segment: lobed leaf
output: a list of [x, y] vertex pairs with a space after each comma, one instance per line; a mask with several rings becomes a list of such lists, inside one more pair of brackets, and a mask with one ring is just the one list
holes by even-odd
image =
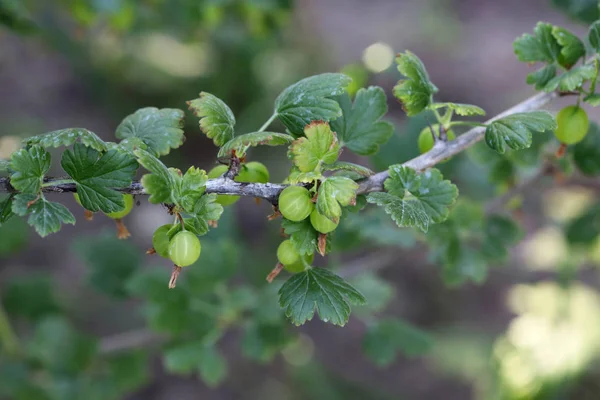
[[78, 196], [83, 207], [94, 212], [100, 210], [105, 213], [110, 213], [123, 210], [124, 206], [123, 194], [113, 189], [126, 188], [131, 184], [134, 174], [138, 167], [136, 160], [129, 155], [115, 150], [111, 150], [103, 154], [80, 143], [76, 143], [72, 150], [66, 150], [63, 154], [61, 162], [62, 167], [76, 183]]
[[549, 64], [536, 71], [527, 75], [526, 82], [528, 84], [534, 84], [537, 91], [545, 88], [552, 79], [556, 76], [557, 70], [555, 64]]
[[353, 104], [348, 93], [335, 97], [342, 111], [342, 116], [330, 122], [331, 128], [336, 133], [341, 145], [360, 155], [373, 155], [379, 150], [379, 146], [387, 142], [394, 131], [394, 126], [389, 122], [379, 120], [388, 112], [387, 99], [383, 88], [371, 86], [367, 89], [361, 88], [357, 93]]
[[[150, 107], [146, 107], [138, 110], [134, 113], [126, 117], [116, 129], [116, 137], [120, 139], [125, 139], [138, 138], [147, 146], [146, 150], [156, 156], [167, 155], [171, 149], [175, 149], [181, 146], [184, 140], [183, 130], [184, 122], [184, 114], [182, 110], [169, 108], [161, 109]], [[132, 151], [137, 142], [135, 140], [121, 143]]]
[[545, 111], [531, 111], [533, 112], [518, 113], [507, 116], [490, 123], [487, 127], [485, 133], [485, 140], [489, 147], [500, 153], [504, 153], [507, 146], [515, 150], [527, 148], [531, 145], [532, 139], [532, 132], [543, 132], [549, 130], [554, 130], [557, 126], [554, 117], [549, 113]]
[[363, 177], [368, 177], [374, 175], [374, 171], [373, 171], [368, 168], [361, 165], [356, 164], [349, 162], [337, 161], [331, 164], [325, 164], [321, 167], [325, 171], [347, 171], [355, 173]]
[[319, 186], [319, 190], [317, 198], [317, 210], [323, 215], [332, 220], [338, 220], [342, 214], [342, 207], [348, 206], [356, 202], [356, 189], [358, 189], [358, 184], [351, 179], [340, 176], [332, 176], [323, 180]]
[[234, 138], [234, 127], [236, 123], [235, 117], [233, 113], [226, 103], [212, 94], [205, 92], [201, 92], [199, 98], [187, 102], [189, 109], [193, 111], [196, 116], [200, 118], [199, 126], [202, 131], [208, 138], [213, 140], [214, 144], [218, 146], [222, 146]]
[[552, 33], [553, 25], [548, 23], [539, 22], [534, 29], [534, 36], [527, 33], [516, 39], [513, 44], [514, 51], [520, 62], [542, 62], [551, 63], [557, 61], [561, 51], [561, 47]]
[[383, 207], [384, 211], [391, 216], [392, 220], [400, 227], [416, 227], [420, 229], [424, 232], [427, 232], [430, 223], [430, 219], [421, 202], [414, 198], [403, 199], [389, 193], [376, 192], [370, 193], [367, 197], [367, 202]]
[[35, 194], [40, 191], [44, 176], [50, 168], [51, 164], [51, 156], [46, 150], [39, 146], [35, 145], [28, 149], [21, 149], [11, 154], [10, 168], [13, 172], [10, 178], [10, 184], [17, 190], [23, 193]]
[[431, 106], [432, 109], [446, 108], [451, 110], [455, 113], [462, 116], [472, 116], [479, 115], [483, 116], [487, 114], [482, 108], [474, 105], [448, 102], [442, 103], [433, 103]]
[[172, 194], [176, 186], [174, 176], [165, 165], [151, 153], [141, 149], [136, 149], [134, 153], [139, 163], [152, 174], [146, 174], [142, 176], [141, 182], [146, 192], [150, 195], [149, 202], [154, 204], [165, 203], [174, 203]]
[[294, 164], [300, 172], [320, 172], [322, 164], [329, 164], [333, 163], [337, 160], [339, 153], [339, 144], [336, 135], [332, 132], [328, 123], [321, 121], [316, 121], [311, 123], [304, 130], [305, 136], [298, 139], [293, 142], [288, 153], [288, 157], [292, 158]]
[[98, 151], [107, 151], [107, 144], [99, 137], [95, 133], [83, 128], [68, 128], [50, 132], [45, 134], [35, 136], [27, 138], [23, 141], [27, 145], [38, 145], [45, 148], [52, 147], [70, 146], [79, 141], [86, 146], [94, 149]]
[[559, 90], [565, 92], [574, 91], [581, 87], [584, 82], [593, 78], [597, 73], [597, 65], [593, 64], [586, 64], [574, 68], [562, 74], [555, 77], [548, 81], [544, 88], [545, 91], [550, 92], [558, 89]]
[[58, 232], [63, 224], [75, 225], [75, 218], [69, 210], [62, 204], [48, 201], [43, 197], [37, 197], [36, 195], [23, 193], [15, 196], [12, 205], [12, 212], [20, 216], [30, 215], [27, 221], [29, 225], [33, 227], [40, 236], [44, 237], [52, 233]]
[[314, 253], [317, 248], [317, 239], [319, 235], [308, 219], [299, 222], [295, 222], [285, 219], [283, 219], [281, 224], [285, 234], [290, 236], [290, 239], [297, 251], [302, 255], [309, 255]]
[[583, 140], [573, 146], [573, 160], [575, 164], [582, 173], [587, 176], [596, 176], [600, 175], [600, 128], [597, 123], [592, 122], [589, 127], [589, 131]]
[[277, 98], [275, 102], [275, 114], [293, 136], [298, 137], [302, 135], [306, 125], [316, 120], [330, 121], [341, 116], [342, 112], [338, 103], [329, 97], [341, 95], [345, 92], [345, 88], [350, 84], [351, 78], [343, 74], [335, 73], [326, 73], [303, 79], [285, 89]]
[[197, 235], [205, 235], [209, 230], [209, 221], [218, 221], [223, 213], [223, 206], [217, 202], [217, 194], [206, 194], [201, 196], [194, 206], [192, 212], [188, 213], [190, 217], [185, 220], [189, 221], [190, 225], [186, 227]]
[[429, 334], [404, 321], [397, 319], [386, 319], [380, 321], [369, 327], [363, 339], [363, 348], [367, 356], [380, 366], [386, 366], [392, 363], [396, 358], [398, 352], [410, 357], [415, 357], [423, 354], [429, 351], [433, 346], [433, 340]]
[[400, 73], [408, 79], [399, 81], [393, 90], [394, 95], [401, 101], [403, 108], [408, 116], [413, 116], [419, 113], [428, 107], [432, 102], [432, 95], [438, 92], [438, 88], [431, 82], [425, 67], [419, 58], [414, 54], [409, 51], [398, 55], [396, 59]]
[[271, 132], [254, 132], [235, 137], [227, 142], [220, 149], [218, 154], [219, 158], [228, 155], [235, 149], [237, 157], [242, 157], [248, 147], [254, 147], [259, 145], [276, 146], [285, 145], [290, 143], [294, 140], [293, 136], [287, 134]]
[[362, 305], [366, 303], [364, 296], [342, 278], [323, 268], [310, 268], [302, 272], [294, 275], [283, 284], [279, 291], [279, 304], [284, 310], [287, 317], [296, 325], [301, 325], [312, 319], [316, 310], [321, 320], [343, 327], [347, 322], [350, 314], [350, 304], [357, 305]]
[[182, 177], [175, 175], [174, 179], [176, 183], [176, 189], [175, 196], [176, 202], [182, 206], [186, 212], [192, 212], [195, 206], [205, 192], [205, 186], [208, 179], [205, 171], [191, 166]]
[[560, 53], [558, 60], [561, 65], [568, 69], [577, 63], [580, 58], [584, 56], [586, 51], [583, 42], [575, 35], [564, 28], [556, 26], [552, 27], [552, 34], [561, 47]]

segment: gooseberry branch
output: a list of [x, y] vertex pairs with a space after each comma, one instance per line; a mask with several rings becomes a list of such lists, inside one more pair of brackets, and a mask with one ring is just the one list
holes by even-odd
[[[446, 159], [467, 149], [483, 139], [485, 132], [485, 126], [477, 126], [461, 135], [452, 141], [436, 141], [433, 148], [429, 151], [402, 164], [419, 171], [432, 167]], [[224, 176], [219, 178], [208, 180], [206, 184], [206, 193], [211, 193], [259, 198], [264, 199], [275, 205], [279, 195], [288, 185], [272, 183], [251, 183], [237, 182]], [[512, 114], [538, 110], [560, 95], [557, 91], [537, 94], [486, 121], [487, 124]], [[382, 191], [384, 182], [390, 173], [386, 170], [359, 181], [359, 187], [356, 194]], [[43, 192], [54, 193], [77, 192], [76, 185], [72, 183], [64, 183], [64, 178], [46, 178], [42, 188]], [[134, 195], [146, 195], [144, 189], [140, 183], [136, 181], [126, 188], [115, 190]], [[10, 185], [10, 178], [0, 178], [0, 193], [14, 193], [18, 192]]]

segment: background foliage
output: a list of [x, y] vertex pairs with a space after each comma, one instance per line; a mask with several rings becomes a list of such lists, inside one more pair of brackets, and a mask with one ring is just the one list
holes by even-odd
[[[277, 304], [277, 286], [265, 284], [264, 277], [275, 263], [274, 250], [280, 240], [277, 224], [266, 222], [269, 206], [243, 198], [203, 240], [202, 259], [186, 271], [176, 290], [166, 288], [170, 269], [160, 260], [144, 255], [154, 229], [171, 218], [158, 206], [148, 206], [143, 198], [127, 221], [134, 236], [129, 241], [117, 241], [107, 218], [84, 223], [83, 210], [68, 200], [80, 223], [41, 241], [21, 219], [11, 219], [0, 227], [1, 301], [19, 337], [3, 337], [0, 358], [0, 396], [11, 399], [232, 398], [440, 398], [513, 399], [596, 398], [600, 307], [596, 269], [600, 260], [598, 189], [583, 178], [598, 174], [598, 126], [585, 141], [570, 149], [562, 166], [565, 176], [576, 168], [585, 176], [556, 183], [541, 182], [539, 191], [529, 190], [507, 204], [497, 204], [496, 197], [532, 174], [540, 162], [542, 147], [555, 142], [551, 134], [534, 135], [532, 149], [494, 154], [482, 143], [438, 167], [459, 187], [462, 196], [445, 223], [430, 226], [426, 236], [414, 230], [398, 229], [380, 208], [346, 216], [326, 265], [351, 282], [369, 301], [354, 309], [349, 325], [342, 329], [315, 321], [299, 329], [288, 322]], [[283, 88], [310, 74], [341, 70], [353, 76], [359, 87], [371, 83], [385, 87], [389, 100], [398, 75], [390, 60], [385, 66], [386, 53], [372, 42], [387, 42], [397, 51], [409, 47], [419, 52], [439, 90], [436, 99], [479, 104], [492, 115], [532, 93], [526, 82], [542, 88], [541, 78], [513, 55], [512, 41], [542, 20], [566, 27], [584, 37], [588, 26], [599, 17], [597, 1], [475, 2], [428, 1], [416, 6], [410, 2], [298, 2], [269, 0], [161, 1], [89, 0], [40, 2], [3, 0], [0, 5], [3, 63], [0, 158], [6, 159], [23, 138], [68, 126], [87, 126], [107, 139], [123, 117], [142, 107], [179, 107], [202, 90], [223, 98], [236, 114], [236, 131], [251, 132], [272, 112], [273, 101]], [[407, 119], [397, 103], [388, 103], [395, 132], [377, 155], [360, 157], [344, 153], [344, 160], [364, 162], [377, 172], [418, 154], [417, 136], [428, 120], [423, 114]], [[184, 122], [186, 145], [163, 158], [168, 165], [211, 167], [215, 164], [216, 148], [198, 132], [197, 120], [188, 113]], [[251, 150], [251, 158], [266, 162], [275, 181], [285, 178], [286, 152], [257, 149]], [[374, 114], [369, 120], [380, 125], [372, 141], [384, 144], [390, 128]], [[516, 50], [521, 61], [542, 61], [559, 68], [561, 60], [556, 53], [533, 59]], [[341, 136], [358, 156], [373, 152], [351, 135]], [[117, 130], [121, 138], [135, 136], [125, 123]], [[34, 179], [24, 179], [23, 187], [37, 184]], [[376, 25], [382, 32], [368, 34]], [[504, 141], [491, 141], [503, 149]]]

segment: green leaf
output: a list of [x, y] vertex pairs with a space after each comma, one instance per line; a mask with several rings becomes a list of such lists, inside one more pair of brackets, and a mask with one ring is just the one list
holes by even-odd
[[354, 173], [362, 177], [367, 177], [371, 176], [375, 174], [373, 171], [366, 167], [356, 164], [349, 162], [337, 161], [332, 164], [326, 164], [321, 167], [325, 171], [346, 171]]
[[174, 201], [172, 194], [176, 187], [174, 176], [164, 164], [157, 158], [150, 153], [141, 149], [137, 149], [134, 153], [139, 163], [146, 169], [152, 173], [143, 175], [141, 181], [145, 191], [150, 195], [149, 202], [154, 204], [167, 203], [173, 203]]
[[125, 353], [121, 353], [111, 357], [107, 360], [108, 364], [108, 378], [112, 383], [116, 385], [116, 389], [121, 393], [125, 394], [133, 392], [140, 388], [150, 381], [149, 362], [149, 353], [143, 350], [134, 350]]
[[414, 357], [419, 356], [429, 351], [433, 345], [433, 340], [429, 334], [404, 321], [397, 319], [384, 319], [370, 326], [363, 339], [363, 348], [367, 356], [380, 366], [386, 366], [392, 363], [399, 352], [409, 357]]
[[458, 115], [465, 116], [472, 116], [479, 115], [483, 116], [487, 114], [483, 109], [479, 107], [474, 105], [457, 103], [446, 102], [444, 103], [433, 103], [431, 106], [432, 109], [446, 108], [451, 110]]
[[245, 153], [248, 147], [254, 147], [259, 145], [276, 146], [285, 145], [290, 143], [294, 140], [293, 136], [287, 134], [271, 132], [254, 132], [235, 137], [223, 145], [219, 151], [218, 156], [222, 157], [230, 154], [232, 150], [235, 150], [238, 157], [242, 157]]
[[27, 194], [19, 194], [14, 197], [12, 207], [12, 211], [19, 216], [29, 215], [28, 224], [33, 227], [40, 236], [44, 237], [51, 233], [54, 233], [60, 230], [62, 224], [75, 224], [75, 218], [69, 210], [63, 205], [59, 203], [47, 201], [44, 197], [38, 199], [35, 195]]
[[553, 27], [550, 23], [539, 22], [534, 29], [534, 35], [528, 34], [527, 33], [516, 39], [513, 44], [514, 51], [520, 62], [542, 62], [551, 63], [557, 60], [561, 51], [561, 47], [552, 34]]
[[555, 77], [548, 82], [544, 88], [545, 91], [550, 92], [558, 89], [558, 90], [566, 92], [575, 90], [582, 86], [585, 81], [593, 78], [596, 73], [596, 65], [590, 64], [586, 64], [574, 68], [562, 74]]
[[290, 239], [294, 246], [301, 255], [309, 255], [314, 253], [317, 247], [318, 232], [313, 227], [309, 219], [298, 222], [293, 222], [286, 219], [283, 219], [281, 224], [285, 234], [290, 236]]
[[600, 105], [600, 94], [594, 93], [593, 94], [587, 95], [583, 100], [587, 103], [594, 107], [596, 107]]
[[532, 132], [541, 132], [554, 130], [557, 126], [554, 117], [549, 113], [545, 111], [531, 111], [533, 112], [518, 113], [507, 116], [490, 123], [487, 127], [485, 133], [485, 140], [489, 147], [495, 150], [499, 153], [504, 153], [506, 149], [506, 145], [511, 148], [517, 150], [527, 148], [531, 145], [532, 139]]
[[318, 212], [332, 220], [339, 219], [342, 213], [342, 209], [341, 207], [350, 205], [356, 202], [356, 190], [358, 189], [359, 185], [349, 178], [333, 176], [327, 178], [322, 181], [319, 187], [316, 205]]
[[183, 132], [184, 120], [184, 114], [182, 110], [169, 108], [159, 109], [152, 107], [146, 107], [138, 110], [134, 113], [126, 117], [116, 129], [116, 137], [122, 139], [139, 138], [147, 146], [147, 150], [156, 156], [165, 155], [169, 153], [171, 149], [175, 149], [179, 147], [183, 144], [184, 137]]
[[389, 122], [380, 120], [387, 112], [388, 108], [386, 95], [382, 88], [372, 86], [367, 89], [360, 89], [357, 93], [353, 104], [348, 93], [338, 96], [336, 99], [342, 110], [342, 116], [331, 122], [331, 129], [336, 132], [342, 146], [346, 146], [352, 151], [360, 155], [369, 155], [377, 153], [379, 146], [387, 142], [394, 131], [394, 126]]
[[369, 300], [365, 305], [355, 307], [354, 312], [360, 316], [371, 316], [376, 313], [384, 311], [394, 297], [395, 295], [395, 287], [387, 280], [377, 275], [371, 271], [367, 271], [354, 276], [349, 281], [352, 286], [353, 286]]
[[208, 179], [205, 171], [191, 166], [182, 177], [176, 176], [174, 178], [177, 186], [176, 199], [177, 203], [181, 205], [186, 212], [193, 212], [196, 204], [205, 192], [205, 186]]
[[590, 25], [588, 35], [588, 39], [590, 44], [594, 51], [595, 51], [600, 54], [600, 21], [596, 21]]
[[79, 198], [83, 207], [88, 210], [95, 212], [99, 210], [105, 213], [110, 213], [123, 210], [124, 206], [123, 194], [113, 189], [126, 188], [131, 184], [135, 172], [138, 166], [136, 160], [126, 154], [115, 150], [111, 150], [103, 154], [82, 144], [76, 143], [72, 150], [66, 150], [63, 154], [61, 162], [62, 167], [71, 177], [75, 181]]
[[582, 141], [573, 146], [573, 159], [575, 164], [582, 173], [587, 176], [596, 176], [600, 175], [600, 128], [597, 123], [592, 122], [590, 124], [588, 133]]
[[57, 316], [53, 316], [40, 320], [37, 325], [31, 342], [25, 347], [29, 356], [38, 362], [50, 371], [59, 374], [77, 374], [89, 367], [94, 360], [97, 350], [96, 342], [92, 339], [76, 331], [64, 317]]
[[305, 136], [294, 141], [290, 147], [288, 157], [292, 158], [294, 165], [302, 172], [320, 172], [321, 164], [332, 164], [337, 160], [339, 153], [339, 144], [335, 133], [331, 131], [329, 124], [324, 122], [313, 122], [304, 129]]
[[340, 277], [323, 268], [310, 268], [302, 272], [294, 275], [283, 284], [279, 291], [279, 304], [285, 311], [285, 315], [296, 325], [301, 325], [314, 317], [315, 308], [321, 320], [336, 325], [343, 326], [347, 323], [350, 313], [350, 304], [357, 305], [362, 305], [366, 303], [364, 296]]
[[444, 180], [442, 174], [436, 169], [429, 169], [419, 175], [413, 169], [400, 165], [394, 165], [389, 168], [389, 176], [383, 184], [388, 193], [370, 193], [367, 197], [368, 202], [382, 206], [385, 210], [399, 226], [417, 227], [426, 232], [430, 224], [443, 222], [448, 216], [450, 207], [458, 197], [458, 190], [450, 181]]
[[560, 55], [558, 59], [559, 63], [566, 68], [570, 68], [577, 63], [580, 58], [584, 56], [586, 51], [583, 42], [575, 35], [564, 28], [556, 26], [552, 27], [552, 34], [561, 47]]
[[388, 193], [377, 193], [370, 193], [367, 197], [367, 202], [383, 207], [386, 213], [390, 214], [393, 221], [400, 227], [416, 227], [420, 229], [424, 232], [427, 232], [430, 223], [430, 219], [425, 210], [422, 203], [415, 198], [403, 199]]
[[60, 312], [60, 307], [53, 291], [53, 286], [52, 277], [48, 275], [37, 274], [33, 275], [29, 274], [25, 277], [13, 277], [8, 283], [7, 287], [3, 288], [2, 295], [2, 302], [6, 310], [10, 315], [23, 317], [33, 321], [38, 320], [48, 315]]
[[243, 354], [250, 359], [265, 363], [272, 361], [276, 354], [291, 342], [292, 337], [283, 324], [276, 324], [258, 323], [254, 321], [247, 325], [241, 343]]
[[506, 216], [496, 215], [490, 215], [485, 222], [483, 233], [482, 253], [487, 260], [493, 262], [505, 262], [509, 256], [508, 249], [519, 242], [523, 236], [523, 231], [516, 221]]
[[197, 201], [190, 216], [190, 218], [185, 220], [190, 222], [189, 230], [198, 235], [205, 235], [209, 230], [209, 221], [218, 221], [223, 213], [223, 206], [217, 202], [217, 195], [213, 193], [214, 194], [205, 194]]
[[596, 242], [600, 234], [600, 204], [596, 204], [580, 216], [569, 222], [565, 229], [566, 236], [569, 243], [573, 245], [591, 245]]
[[98, 151], [108, 151], [107, 145], [103, 140], [94, 133], [84, 128], [68, 128], [50, 132], [45, 134], [35, 136], [27, 138], [23, 141], [27, 145], [38, 145], [46, 148], [51, 147], [57, 148], [63, 146], [70, 146], [79, 141], [86, 146], [94, 149]]
[[560, 9], [570, 17], [583, 22], [587, 24], [591, 23], [600, 18], [597, 0], [552, 0], [552, 4]]
[[540, 90], [544, 89], [547, 85], [556, 75], [557, 70], [555, 64], [549, 64], [532, 73], [528, 74], [526, 80], [526, 84], [534, 84], [536, 90]]
[[208, 386], [213, 387], [221, 383], [227, 375], [227, 365], [225, 360], [221, 354], [212, 346], [207, 346], [201, 341], [196, 341], [179, 344], [165, 352], [164, 359], [166, 369], [170, 372], [184, 375], [188, 375], [196, 371], [199, 372], [203, 380]]
[[341, 116], [342, 112], [338, 103], [329, 97], [342, 95], [352, 79], [343, 74], [326, 73], [306, 78], [290, 86], [282, 92], [275, 101], [275, 114], [294, 137], [302, 136], [305, 126], [314, 121], [330, 121]]
[[396, 59], [400, 73], [408, 79], [399, 81], [393, 90], [394, 95], [401, 101], [404, 110], [408, 116], [413, 116], [419, 113], [428, 107], [432, 102], [432, 95], [438, 92], [438, 88], [431, 82], [425, 67], [419, 58], [414, 54], [409, 51], [398, 55]]
[[487, 277], [488, 271], [488, 264], [481, 254], [475, 251], [469, 247], [464, 245], [459, 242], [455, 242], [449, 249], [449, 253], [450, 258], [445, 260], [442, 273], [445, 284], [451, 287], [455, 287], [463, 284], [469, 281], [479, 284], [483, 283]]
[[234, 138], [234, 128], [236, 121], [233, 113], [229, 107], [221, 100], [215, 96], [209, 93], [201, 92], [199, 98], [187, 102], [189, 109], [193, 111], [196, 116], [200, 118], [200, 128], [207, 137], [213, 140], [214, 144], [218, 146], [222, 146]]
[[102, 234], [89, 238], [85, 238], [75, 241], [73, 249], [77, 254], [87, 268], [86, 278], [91, 287], [107, 295], [117, 298], [124, 298], [127, 296], [126, 283], [140, 266], [142, 261], [139, 249], [127, 241], [117, 239], [114, 234]]
[[21, 149], [11, 154], [11, 158], [10, 169], [14, 171], [10, 178], [11, 185], [17, 190], [24, 193], [33, 194], [37, 194], [40, 190], [44, 176], [50, 168], [51, 164], [51, 156], [46, 150], [39, 146], [33, 146], [28, 149]]
[[0, 227], [10, 219], [15, 215], [12, 211], [12, 205], [13, 197], [14, 196], [10, 195], [0, 200]]

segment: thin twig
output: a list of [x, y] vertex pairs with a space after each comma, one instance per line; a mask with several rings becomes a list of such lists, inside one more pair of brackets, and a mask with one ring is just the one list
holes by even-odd
[[[402, 164], [419, 171], [432, 167], [451, 156], [461, 152], [478, 142], [484, 137], [485, 127], [475, 127], [451, 141], [437, 141], [431, 150]], [[279, 194], [287, 185], [268, 183], [263, 184], [257, 183], [248, 183], [236, 182], [225, 177], [209, 180], [206, 185], [206, 193], [212, 193], [252, 197], [265, 199], [275, 205]], [[554, 92], [549, 93], [542, 93], [535, 95], [487, 121], [489, 123], [514, 113], [527, 112], [541, 108], [559, 95]], [[383, 190], [383, 182], [390, 176], [387, 170], [360, 181], [360, 185], [357, 194], [363, 194]], [[54, 179], [49, 177], [41, 191], [58, 193], [69, 192], [76, 192], [76, 184], [63, 184], [49, 185]], [[116, 190], [125, 193], [140, 195], [147, 194], [139, 182], [134, 182], [130, 187]], [[13, 193], [18, 192], [11, 186], [8, 178], [0, 178], [0, 193]]]
[[143, 328], [142, 329], [121, 333], [106, 337], [100, 341], [99, 352], [104, 355], [117, 353], [128, 350], [147, 347], [157, 345], [164, 341], [164, 337], [156, 333]]

